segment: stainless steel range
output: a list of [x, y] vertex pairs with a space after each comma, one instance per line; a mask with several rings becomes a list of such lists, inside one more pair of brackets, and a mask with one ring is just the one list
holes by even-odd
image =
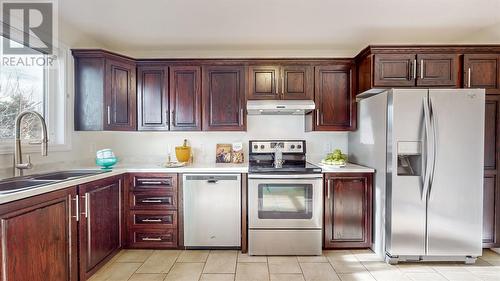
[[321, 255], [322, 249], [322, 199], [323, 185], [321, 168], [306, 162], [306, 141], [269, 141], [250, 141], [248, 188], [249, 228], [249, 255]]

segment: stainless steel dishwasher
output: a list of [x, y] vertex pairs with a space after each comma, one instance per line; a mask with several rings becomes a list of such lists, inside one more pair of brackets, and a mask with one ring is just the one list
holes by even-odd
[[183, 174], [183, 201], [184, 223], [184, 246], [190, 248], [225, 248], [240, 247], [241, 243], [241, 174]]

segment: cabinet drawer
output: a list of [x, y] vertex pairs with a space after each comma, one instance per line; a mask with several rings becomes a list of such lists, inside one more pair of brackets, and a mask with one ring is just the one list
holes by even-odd
[[177, 229], [157, 230], [151, 230], [137, 230], [132, 232], [130, 236], [130, 244], [131, 248], [162, 248], [160, 247], [169, 248], [177, 248]]
[[177, 201], [176, 194], [172, 192], [156, 193], [132, 192], [130, 198], [130, 205], [131, 209], [177, 209]]
[[177, 228], [177, 211], [131, 211], [129, 219], [129, 225], [133, 227], [140, 227], [163, 228]]
[[177, 185], [177, 174], [131, 174], [132, 180], [132, 190], [139, 191], [157, 190], [161, 190], [175, 192]]

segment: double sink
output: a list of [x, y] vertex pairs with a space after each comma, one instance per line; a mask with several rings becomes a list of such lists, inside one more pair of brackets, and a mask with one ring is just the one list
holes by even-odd
[[66, 181], [95, 175], [107, 172], [110, 170], [67, 170], [65, 171], [60, 171], [41, 174], [27, 176], [21, 177], [16, 177], [3, 180], [0, 180], [0, 195], [12, 193], [26, 190], [35, 188], [46, 185], [53, 184]]

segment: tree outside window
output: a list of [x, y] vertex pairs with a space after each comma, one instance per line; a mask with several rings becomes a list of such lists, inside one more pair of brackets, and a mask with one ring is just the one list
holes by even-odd
[[[17, 115], [22, 111], [33, 110], [38, 112], [44, 116], [46, 107], [45, 104], [46, 100], [45, 89], [45, 70], [43, 66], [4, 66], [0, 65], [0, 139], [5, 141], [14, 139], [15, 120]], [[35, 139], [39, 138], [41, 131], [40, 124], [30, 115], [24, 117], [21, 128], [21, 135], [23, 139]]]

